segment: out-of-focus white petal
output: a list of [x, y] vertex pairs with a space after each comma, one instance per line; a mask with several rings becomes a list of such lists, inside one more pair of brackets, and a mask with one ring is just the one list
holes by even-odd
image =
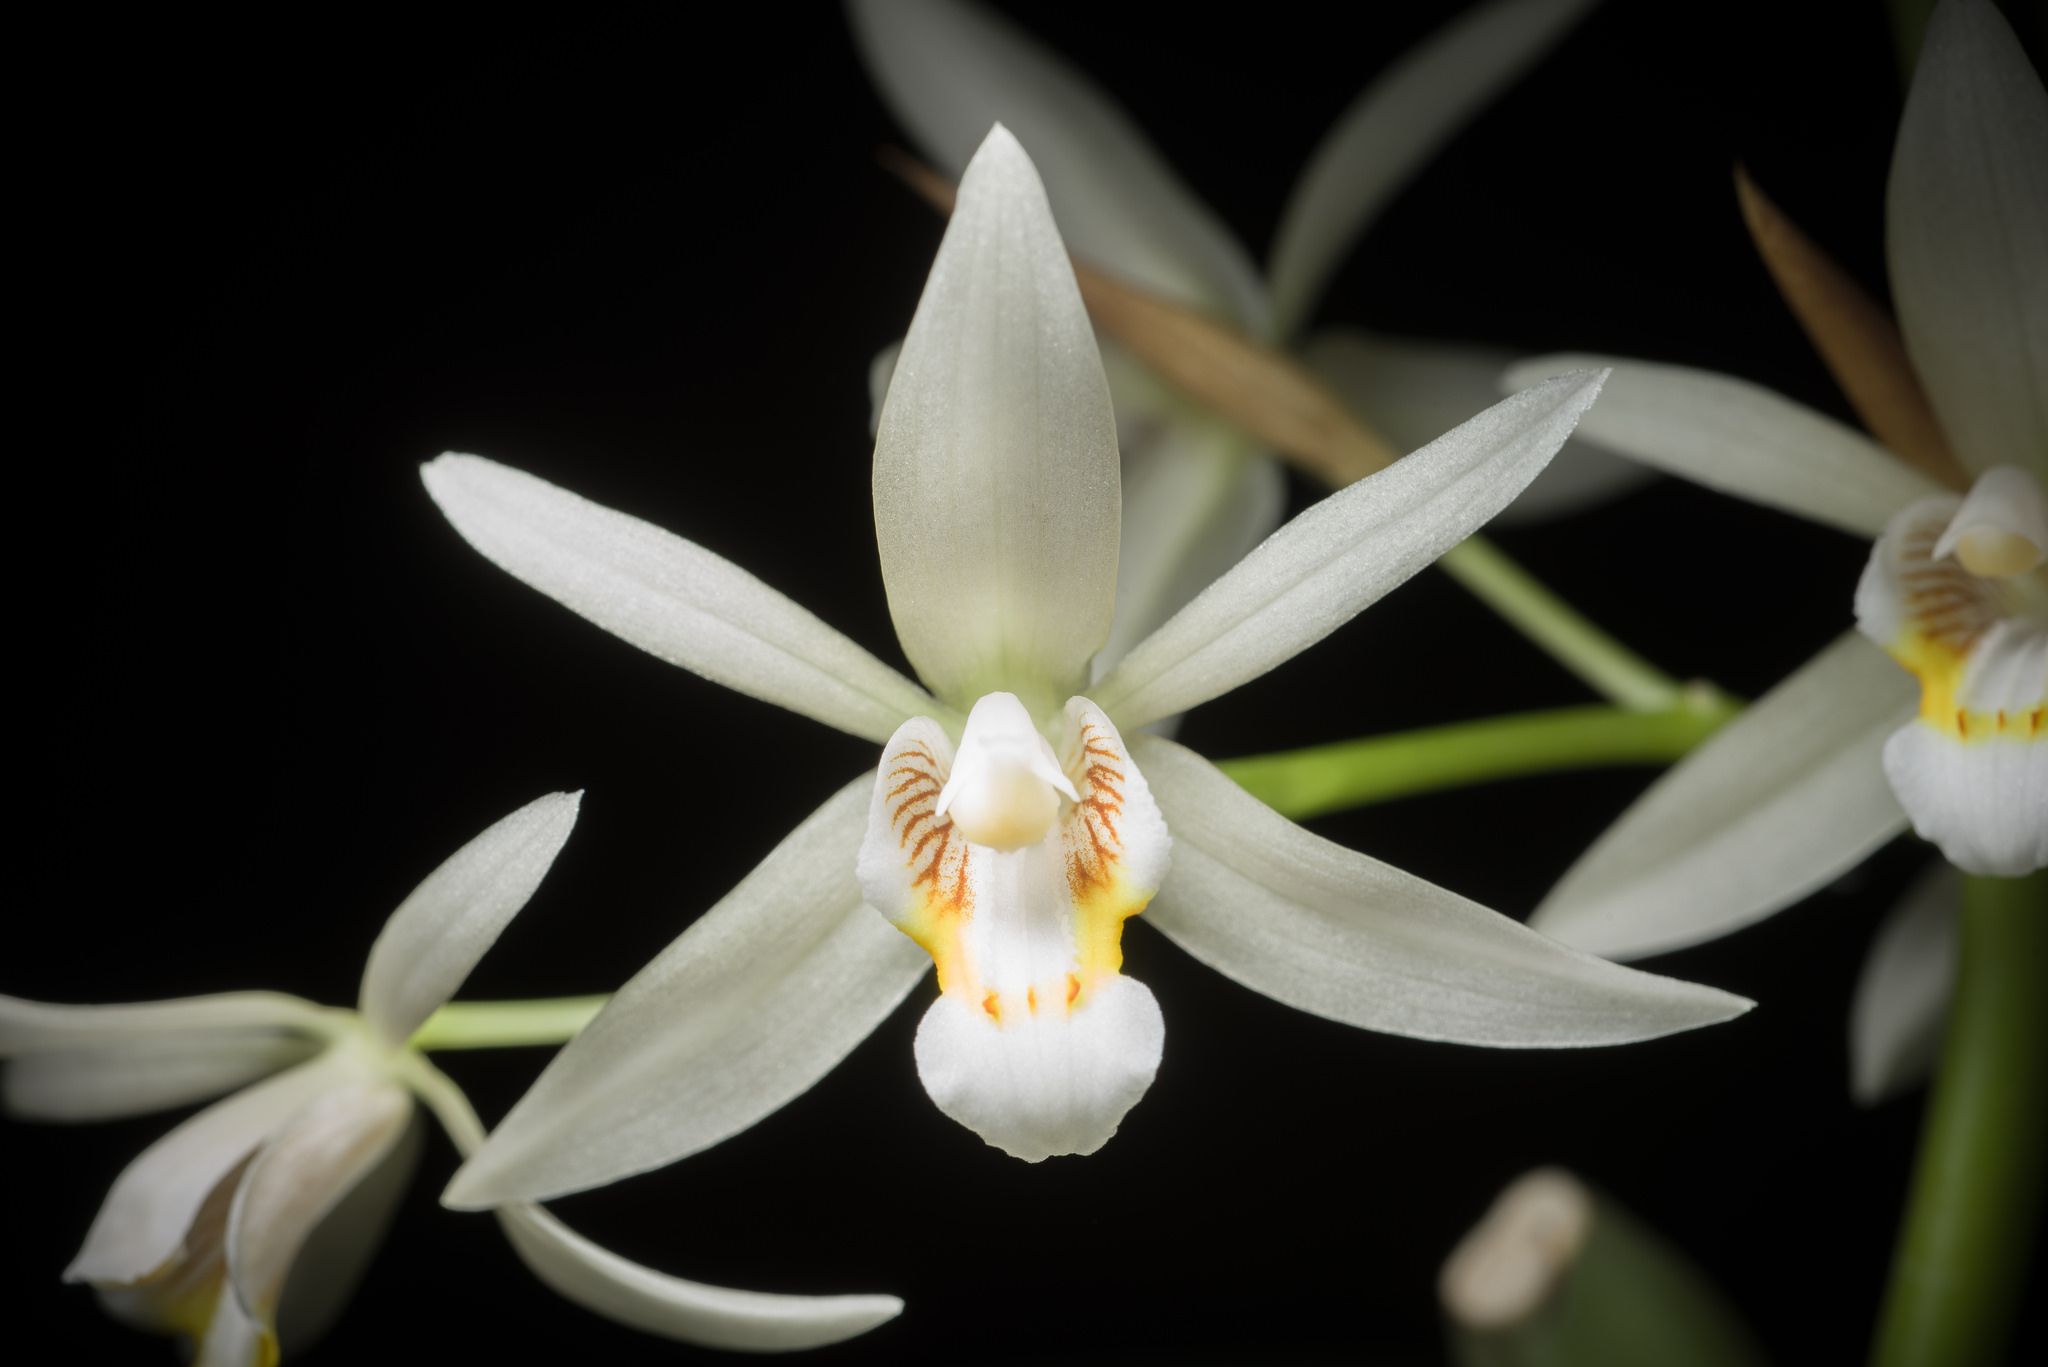
[[[1499, 348], [1381, 336], [1353, 329], [1333, 329], [1308, 339], [1301, 358], [1377, 432], [1402, 451], [1419, 447], [1498, 401], [1502, 374], [1515, 356]], [[1519, 496], [1495, 518], [1497, 524], [1526, 524], [1592, 507], [1655, 478], [1647, 467], [1574, 438]]]
[[575, 825], [581, 792], [548, 794], [496, 822], [443, 862], [412, 892], [386, 922], [368, 957], [360, 995], [360, 1011], [388, 1045], [402, 1045], [434, 1011], [449, 1000], [509, 923], [537, 889]]
[[[668, 1276], [623, 1259], [575, 1233], [536, 1204], [514, 1202], [494, 1211], [515, 1251], [538, 1278], [567, 1299], [605, 1317], [647, 1333], [708, 1347], [753, 1351], [786, 1351], [820, 1346], [862, 1334], [902, 1313], [902, 1300], [886, 1295], [795, 1296], [727, 1289]], [[438, 1117], [461, 1155], [473, 1155], [485, 1142], [484, 1130], [465, 1096], [443, 1073], [422, 1065], [416, 1078], [419, 1094]]]
[[1215, 216], [1191, 194], [1122, 111], [1034, 40], [982, 6], [943, 0], [853, 0], [848, 9], [865, 63], [892, 111], [945, 172], [957, 177], [993, 124], [1006, 124], [1031, 153], [1054, 206], [1064, 239], [1082, 259], [1158, 294], [1223, 314], [1257, 332], [1265, 323], [1264, 289], [1250, 261]]
[[1908, 352], [1958, 458], [1975, 473], [1999, 464], [2023, 464], [2048, 481], [2048, 269], [2048, 97], [2005, 18], [1986, 0], [1954, 0], [1938, 7], [1928, 25], [1895, 148], [1887, 196], [1887, 245], [1892, 287]]
[[1269, 261], [1275, 336], [1286, 338], [1304, 322], [1342, 258], [1385, 205], [1464, 127], [1549, 50], [1594, 0], [1499, 0], [1470, 10], [1400, 58], [1345, 109], [1311, 156], [1284, 209]]
[[1139, 982], [1119, 975], [1105, 980], [1077, 1010], [1043, 1011], [1001, 1021], [955, 994], [942, 995], [927, 1011], [917, 1033], [915, 1049], [920, 1078], [938, 1109], [1004, 1152], [1031, 1163], [1056, 1155], [1095, 1153], [1115, 1133], [1123, 1117], [1148, 1090], [1162, 1057], [1164, 1022], [1152, 993]]
[[1562, 945], [1454, 893], [1308, 833], [1255, 800], [1197, 755], [1161, 737], [1140, 736], [1133, 745], [1175, 838], [1174, 867], [1145, 918], [1192, 955], [1244, 985], [1298, 1009], [1363, 1028], [1415, 1038], [1501, 1047], [1573, 1047], [1626, 1043], [1727, 1020], [1751, 1004], [1719, 990], [1627, 969]]
[[476, 456], [449, 453], [422, 467], [422, 481], [446, 517], [472, 546], [507, 572], [636, 647], [709, 680], [865, 738], [880, 741], [906, 716], [931, 713], [936, 705], [921, 689], [801, 607], [721, 557], [652, 525], [590, 502], [533, 476]]
[[315, 1228], [292, 1263], [277, 1314], [276, 1331], [284, 1361], [290, 1362], [325, 1335], [347, 1308], [364, 1274], [379, 1252], [400, 1204], [418, 1168], [427, 1126], [416, 1112], [380, 1161], [347, 1192]]
[[1751, 382], [1686, 367], [1578, 354], [1562, 354], [1519, 362], [1502, 375], [1502, 387], [1518, 388], [1544, 376], [1592, 365], [1610, 365], [1613, 370], [1599, 401], [1578, 428], [1579, 438], [1712, 489], [1865, 536], [1877, 536], [1894, 514], [1918, 498], [1943, 493], [1941, 487], [1858, 432]]
[[1911, 681], [1879, 651], [1852, 633], [1842, 637], [1748, 708], [1661, 778], [1575, 863], [1530, 919], [1532, 927], [1565, 942], [1614, 959], [1639, 957], [1714, 939], [1784, 908], [1849, 869], [1905, 827], [1905, 817], [1884, 779], [1878, 760], [1884, 737], [1914, 712]]
[[196, 1215], [219, 1182], [263, 1144], [270, 1134], [325, 1089], [349, 1077], [348, 1065], [330, 1053], [226, 1098], [189, 1119], [149, 1147], [123, 1171], [108, 1194], [79, 1254], [64, 1274], [66, 1281], [133, 1282], [149, 1276], [178, 1254]]
[[1136, 648], [1089, 693], [1126, 730], [1180, 712], [1255, 678], [1320, 640], [1464, 538], [1520, 493], [1551, 458], [1600, 390], [1599, 374], [1560, 377], [1502, 401], [1429, 445], [1332, 495], [1288, 523]]
[[1875, 1105], [1921, 1082], [1932, 1072], [1953, 991], [1957, 959], [1961, 885], [1956, 869], [1939, 862], [1919, 878], [1886, 917], [1865, 960], [1851, 1006], [1849, 1029], [1852, 1092], [1859, 1104]]
[[906, 653], [926, 683], [956, 707], [998, 689], [1019, 692], [1037, 707], [1050, 706], [1085, 682], [1088, 662], [1107, 638], [1114, 604], [1120, 501], [1114, 418], [1093, 332], [1031, 161], [1013, 136], [998, 126], [971, 163], [896, 366], [876, 438], [873, 489], [878, 546], [893, 620]]
[[2038, 567], [2048, 555], [2048, 503], [2041, 482], [2020, 467], [2008, 465], [1989, 468], [1977, 479], [1933, 549], [1932, 558], [1941, 559], [1953, 555], [1971, 574], [2007, 579]]
[[100, 1121], [172, 1108], [218, 1096], [307, 1059], [318, 1045], [304, 1036], [258, 1031], [225, 1031], [139, 1040], [109, 1048], [38, 1050], [13, 1059], [0, 1069], [0, 1086], [8, 1113], [21, 1117], [60, 1122]]
[[745, 879], [613, 996], [601, 1013], [563, 1050], [451, 1184], [444, 1199], [458, 1208], [477, 1208], [585, 1189], [665, 1165], [748, 1128], [809, 1088], [869, 1034], [904, 997], [929, 966], [925, 956], [863, 903], [853, 872], [873, 779], [864, 773], [799, 826]]
[[0, 1057], [14, 1057], [41, 1050], [116, 1048], [139, 1042], [161, 1041], [172, 1035], [204, 1036], [229, 1033], [303, 1031], [323, 1036], [333, 1031], [333, 1013], [303, 999], [272, 992], [236, 992], [152, 1002], [104, 1005], [54, 1004], [0, 995]]
[[359, 1080], [327, 1088], [306, 1103], [264, 1144], [237, 1188], [227, 1227], [227, 1271], [242, 1310], [260, 1323], [272, 1326], [293, 1261], [316, 1227], [361, 1180], [373, 1173], [402, 1138], [413, 1111], [407, 1090], [388, 1081]]
[[242, 1310], [230, 1285], [223, 1281], [214, 1297], [214, 1309], [198, 1347], [193, 1367], [273, 1367], [278, 1358], [273, 1338], [262, 1324]]

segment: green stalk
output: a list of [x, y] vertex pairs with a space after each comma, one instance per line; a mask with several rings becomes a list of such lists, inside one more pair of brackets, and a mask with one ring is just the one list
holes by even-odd
[[1482, 536], [1473, 535], [1444, 554], [1436, 564], [1527, 637], [1613, 703], [1635, 710], [1657, 712], [1678, 703], [1683, 686], [1603, 631]]
[[578, 1033], [603, 1006], [608, 997], [601, 995], [499, 1002], [451, 1002], [438, 1009], [414, 1035], [409, 1044], [419, 1051], [550, 1045], [562, 1044]]
[[1988, 1367], [2001, 1362], [2025, 1290], [2028, 1256], [2041, 1206], [2044, 1160], [2048, 1160], [2048, 870], [2022, 879], [1966, 878], [1961, 923], [1961, 950], [1953, 1004], [1872, 1360], [1879, 1367]]
[[1524, 713], [1222, 761], [1218, 767], [1249, 792], [1291, 819], [1300, 819], [1396, 797], [1534, 773], [1614, 765], [1668, 763], [1689, 752], [1740, 708], [1736, 702], [1715, 690], [1698, 686], [1679, 694], [1676, 705], [1652, 713], [1601, 704]]

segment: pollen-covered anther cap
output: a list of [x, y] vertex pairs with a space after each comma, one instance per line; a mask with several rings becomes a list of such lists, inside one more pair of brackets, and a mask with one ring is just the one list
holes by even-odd
[[2004, 579], [2019, 576], [2041, 565], [2048, 556], [2048, 502], [2039, 483], [2030, 473], [2010, 465], [1988, 469], [1975, 483], [1934, 549], [1936, 559], [1952, 555], [1969, 573], [1984, 578]]
[[1078, 802], [1078, 794], [1020, 700], [1009, 692], [985, 694], [972, 708], [948, 778], [937, 799], [936, 816], [950, 818], [968, 842], [998, 850], [1015, 850], [1039, 843], [1051, 829], [1059, 813], [1061, 798]]

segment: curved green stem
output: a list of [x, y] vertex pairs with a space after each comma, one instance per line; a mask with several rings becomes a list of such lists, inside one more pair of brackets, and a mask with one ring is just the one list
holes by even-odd
[[1739, 709], [1739, 704], [1716, 690], [1698, 685], [1679, 694], [1674, 705], [1653, 713], [1600, 704], [1524, 713], [1219, 762], [1219, 768], [1248, 791], [1289, 818], [1300, 819], [1390, 798], [1527, 774], [1610, 765], [1666, 763], [1684, 755]]
[[414, 1035], [409, 1043], [417, 1050], [446, 1050], [562, 1044], [579, 1032], [609, 999], [601, 995], [502, 1002], [451, 1002], [438, 1009]]
[[2026, 1287], [2027, 1261], [2042, 1201], [2044, 1162], [2048, 1162], [2048, 870], [2023, 879], [1968, 878], [1965, 883], [1958, 976], [1939, 1071], [1924, 1123], [1921, 1146], [1872, 1360], [1879, 1367], [1987, 1367], [2000, 1362]]
[[1684, 687], [1595, 625], [1484, 537], [1473, 535], [1444, 554], [1436, 564], [1527, 637], [1614, 704], [1640, 711], [1659, 711], [1677, 705]]

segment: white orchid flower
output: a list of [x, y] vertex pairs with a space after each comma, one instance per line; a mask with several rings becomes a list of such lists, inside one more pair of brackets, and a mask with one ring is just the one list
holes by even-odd
[[1460, 897], [1306, 833], [1249, 797], [1194, 752], [1138, 729], [1228, 691], [1302, 651], [1417, 571], [1511, 499], [1548, 460], [1600, 387], [1597, 375], [1568, 376], [1509, 399], [1385, 471], [1325, 499], [1269, 539], [1091, 685], [1091, 662], [1110, 634], [1119, 538], [1119, 472], [1109, 402], [1089, 323], [1032, 162], [1000, 126], [972, 161], [897, 366], [874, 455], [874, 513], [885, 587], [899, 640], [931, 694], [747, 574], [691, 543], [483, 458], [446, 454], [423, 470], [429, 493], [468, 542], [509, 572], [629, 641], [686, 669], [883, 745], [879, 766], [855, 778], [617, 995], [563, 1052], [452, 1184], [447, 1200], [471, 1206], [587, 1188], [668, 1163], [740, 1131], [806, 1090], [872, 1030], [936, 962], [940, 989], [916, 1037], [919, 1072], [938, 1106], [994, 1144], [1027, 1159], [1096, 1150], [1149, 1085], [1161, 1055], [1164, 1025], [1150, 992], [1120, 973], [1122, 923], [1139, 913], [1201, 959], [1254, 989], [1327, 1018], [1415, 1037], [1510, 1047], [1618, 1044], [1730, 1018], [1748, 1005], [1725, 993], [1635, 973], [1564, 948]]
[[[1579, 356], [1542, 358], [1509, 369], [1502, 384], [1514, 388], [1565, 368], [1611, 363], [1615, 374], [1580, 431], [1585, 438], [1713, 488], [1876, 539], [1855, 597], [1856, 626], [1659, 780], [1564, 877], [1531, 921], [1547, 933], [1606, 956], [1633, 957], [1705, 941], [1764, 917], [1828, 882], [1910, 825], [1967, 873], [2011, 877], [2048, 864], [2048, 515], [2041, 495], [2048, 467], [2048, 96], [1996, 8], [1979, 0], [1950, 0], [1932, 18], [1896, 145], [1887, 206], [1890, 272], [1904, 339], [1898, 383], [1857, 403], [1891, 448], [1748, 382], [1678, 367]], [[1846, 345], [1881, 346], [1881, 314]], [[1884, 412], [1915, 409], [1922, 384], [1930, 406], [1920, 422]]]
[[[1285, 208], [1270, 263], [1263, 275], [1214, 214], [1193, 195], [1126, 113], [1070, 66], [1004, 18], [962, 0], [851, 0], [848, 11], [868, 70], [900, 123], [948, 176], [957, 177], [990, 125], [1001, 122], [1031, 148], [1065, 239], [1080, 259], [1152, 294], [1218, 318], [1273, 346], [1294, 345], [1326, 285], [1354, 243], [1437, 152], [1552, 46], [1595, 0], [1496, 0], [1462, 16], [1390, 68], [1352, 103], [1313, 153]], [[1281, 519], [1284, 490], [1279, 468], [1241, 432], [1174, 392], [1113, 344], [1104, 349], [1123, 459], [1123, 540], [1115, 623], [1096, 668], [1104, 670], [1265, 536]], [[1309, 340], [1303, 358], [1399, 451], [1419, 446], [1491, 404], [1506, 351], [1340, 330]], [[1574, 445], [1513, 503], [1511, 516], [1545, 516], [1595, 501], [1646, 477], [1640, 466]], [[886, 350], [873, 368], [878, 409], [894, 354]]]
[[[484, 1132], [462, 1092], [407, 1042], [457, 988], [538, 886], [573, 828], [580, 794], [547, 795], [491, 826], [438, 868], [394, 911], [370, 953], [356, 1010], [326, 1008], [287, 994], [244, 992], [129, 1005], [59, 1006], [0, 996], [0, 1044], [7, 1109], [20, 1116], [57, 1121], [110, 1120], [228, 1094], [151, 1145], [117, 1179], [64, 1279], [93, 1285], [108, 1313], [143, 1328], [190, 1338], [200, 1367], [267, 1367], [320, 1334], [340, 1313], [381, 1238], [420, 1152], [414, 1100], [424, 1101], [464, 1155], [480, 1146]], [[796, 1297], [730, 1290], [683, 1281], [630, 1263], [575, 1234], [537, 1206], [519, 1203], [496, 1211], [511, 1244], [536, 1275], [567, 1298], [644, 1331], [706, 1346], [767, 1350], [819, 1346], [863, 1332], [899, 1314], [902, 1302], [887, 1296]]]

